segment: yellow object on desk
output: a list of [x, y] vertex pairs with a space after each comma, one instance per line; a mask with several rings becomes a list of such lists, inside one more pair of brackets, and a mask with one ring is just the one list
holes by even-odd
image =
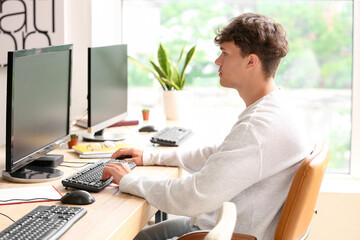
[[112, 146], [108, 144], [104, 143], [90, 143], [92, 144], [77, 145], [72, 148], [74, 151], [82, 155], [90, 155], [107, 154], [111, 154], [117, 151], [118, 149], [123, 148], [134, 147], [133, 145], [127, 144], [113, 144]]

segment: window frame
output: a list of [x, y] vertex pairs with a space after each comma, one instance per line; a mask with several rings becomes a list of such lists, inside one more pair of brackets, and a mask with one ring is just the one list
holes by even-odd
[[360, 22], [360, 0], [353, 0], [353, 66], [352, 103], [352, 118], [351, 139], [350, 162], [350, 176], [354, 178], [360, 178], [360, 59]]

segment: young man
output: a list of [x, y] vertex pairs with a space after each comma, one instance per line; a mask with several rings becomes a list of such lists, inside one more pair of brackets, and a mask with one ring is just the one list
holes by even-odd
[[215, 62], [219, 67], [220, 82], [222, 86], [236, 89], [246, 105], [246, 109], [240, 114], [238, 120], [222, 143], [217, 146], [211, 146], [195, 150], [183, 152], [174, 151], [161, 153], [155, 153], [134, 149], [121, 149], [112, 156], [115, 158], [121, 155], [133, 155], [129, 161], [133, 161], [138, 165], [158, 165], [179, 166], [191, 173], [187, 178], [159, 180], [135, 176], [123, 164], [110, 164], [104, 169], [103, 178], [115, 177], [113, 182], [118, 184], [121, 191], [145, 198], [150, 204], [165, 212], [189, 217], [175, 219], [163, 222], [142, 230], [135, 239], [167, 239], [179, 237], [185, 233], [199, 229], [212, 229], [215, 225], [219, 209], [223, 202], [228, 201], [235, 202], [237, 209], [237, 220], [235, 232], [255, 235], [259, 240], [273, 239], [279, 218], [293, 177], [301, 161], [310, 153], [310, 149], [296, 120], [290, 112], [291, 107], [274, 81], [275, 73], [280, 61], [288, 52], [288, 45], [284, 28], [273, 20], [262, 15], [246, 13], [236, 18], [226, 27], [218, 31], [215, 41], [220, 47], [222, 53]]

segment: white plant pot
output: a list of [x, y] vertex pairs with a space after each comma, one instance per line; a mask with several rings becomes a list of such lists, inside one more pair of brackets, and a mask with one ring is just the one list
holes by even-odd
[[193, 92], [190, 90], [184, 90], [180, 91], [163, 91], [163, 100], [164, 112], [167, 120], [181, 120], [187, 118], [191, 115], [192, 110], [193, 98]]

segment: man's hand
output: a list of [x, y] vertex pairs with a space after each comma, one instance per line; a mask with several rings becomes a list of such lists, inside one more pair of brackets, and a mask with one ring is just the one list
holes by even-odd
[[122, 177], [131, 172], [130, 168], [129, 168], [128, 164], [116, 163], [112, 163], [112, 162], [107, 164], [103, 171], [102, 178], [102, 180], [109, 179], [107, 178], [113, 177], [113, 178], [112, 182], [118, 184], [122, 178]]
[[123, 155], [130, 155], [133, 157], [124, 159], [126, 161], [132, 161], [138, 166], [142, 166], [143, 164], [143, 158], [142, 160], [143, 155], [143, 151], [139, 149], [131, 148], [120, 148], [119, 150], [114, 153], [111, 157], [111, 158], [115, 158], [114, 159], [122, 156]]

